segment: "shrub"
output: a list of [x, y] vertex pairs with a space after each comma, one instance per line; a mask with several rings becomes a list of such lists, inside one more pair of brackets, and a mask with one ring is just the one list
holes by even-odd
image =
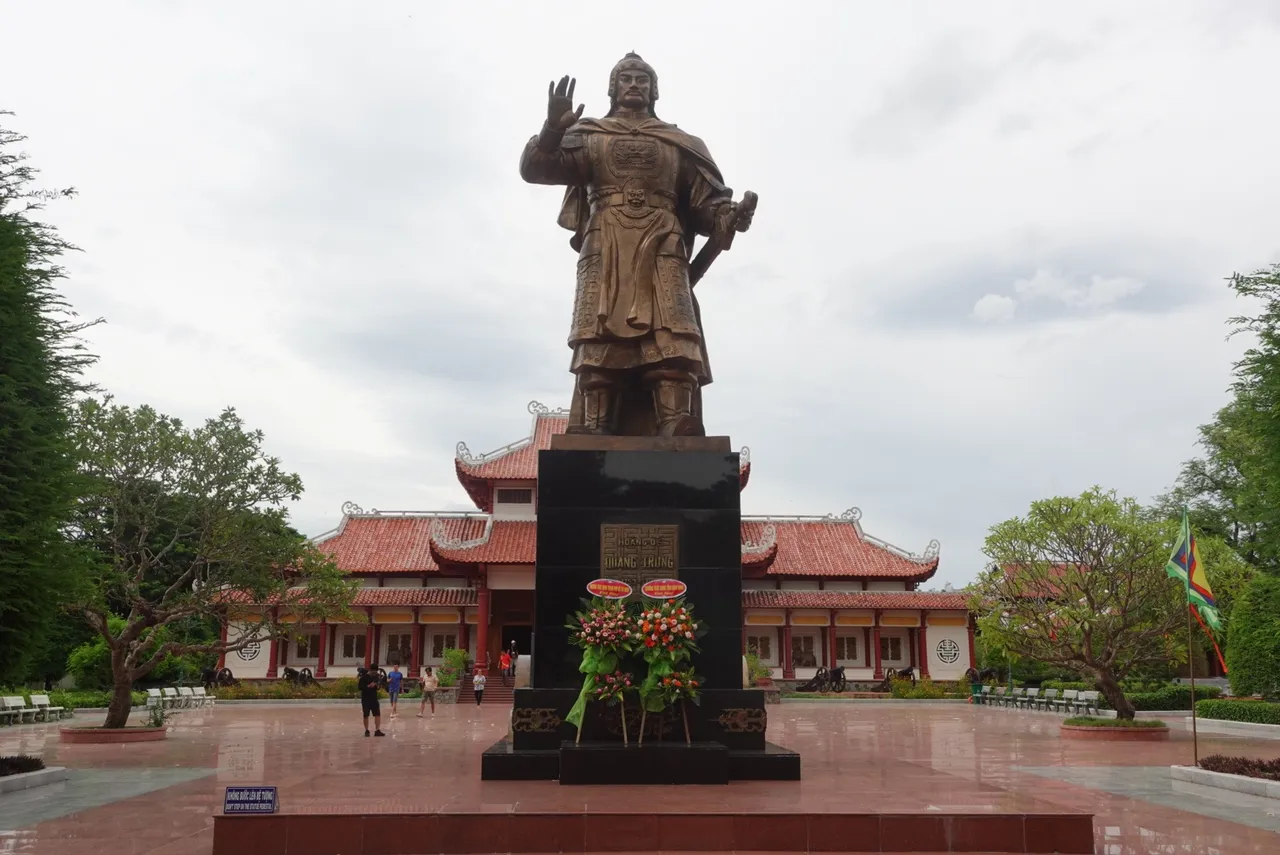
[[771, 669], [761, 662], [757, 654], [750, 652], [746, 654], [748, 670], [748, 676], [753, 685], [758, 680], [771, 678], [772, 674]]
[[[28, 706], [33, 706], [32, 694], [44, 694], [49, 696], [51, 705], [70, 710], [92, 708], [106, 708], [109, 704], [112, 695], [109, 691], [55, 690], [45, 692], [11, 688], [0, 688], [0, 695], [23, 697]], [[133, 705], [138, 706], [144, 705], [146, 701], [145, 693], [133, 692]]]
[[1198, 701], [1195, 708], [1197, 716], [1209, 719], [1265, 724], [1280, 724], [1280, 704], [1246, 700], [1217, 699]]
[[1092, 688], [1092, 684], [1085, 682], [1079, 681], [1046, 680], [1041, 685], [1041, 689], [1056, 689], [1060, 691], [1069, 690], [1088, 690]]
[[444, 688], [457, 686], [465, 673], [468, 656], [466, 651], [455, 648], [450, 648], [443, 651], [444, 664], [437, 670], [440, 688]]
[[1199, 767], [1209, 771], [1280, 781], [1280, 759], [1269, 760], [1247, 757], [1234, 757], [1222, 755], [1213, 755], [1199, 760]]
[[[1192, 693], [1189, 685], [1165, 686], [1155, 692], [1125, 693], [1136, 710], [1190, 710], [1192, 705]], [[1197, 701], [1215, 699], [1221, 695], [1221, 689], [1216, 686], [1196, 686], [1195, 697]]]
[[891, 681], [890, 693], [892, 697], [900, 699], [940, 699], [946, 696], [946, 687], [936, 684], [929, 678], [923, 678], [913, 685], [909, 679], [896, 678]]
[[1069, 726], [1088, 727], [1151, 728], [1166, 727], [1165, 723], [1161, 721], [1152, 719], [1116, 719], [1084, 716], [1065, 719], [1063, 724]]
[[38, 771], [46, 768], [42, 758], [24, 755], [17, 755], [4, 757], [0, 756], [0, 777]]
[[1234, 694], [1245, 696], [1257, 694], [1267, 697], [1280, 696], [1280, 576], [1260, 575], [1253, 579], [1233, 607], [1228, 633], [1227, 656], [1230, 683]]
[[[356, 678], [342, 677], [329, 681], [313, 683], [303, 686], [286, 680], [245, 682], [232, 686], [215, 688], [214, 694], [218, 699], [233, 700], [282, 700], [305, 699], [354, 699], [359, 695]], [[385, 691], [379, 691], [380, 697], [386, 697]]]

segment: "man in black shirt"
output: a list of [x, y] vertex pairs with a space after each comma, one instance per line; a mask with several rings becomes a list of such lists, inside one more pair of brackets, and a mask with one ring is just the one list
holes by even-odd
[[380, 730], [380, 706], [378, 697], [379, 679], [376, 671], [359, 667], [358, 672], [358, 687], [360, 694], [364, 725], [364, 734], [367, 738], [371, 734], [368, 727], [370, 715], [374, 716], [374, 736], [381, 737], [386, 735]]

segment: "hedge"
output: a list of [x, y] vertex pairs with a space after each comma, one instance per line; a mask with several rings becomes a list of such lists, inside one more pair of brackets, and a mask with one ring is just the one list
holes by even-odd
[[[1136, 710], [1142, 711], [1161, 710], [1190, 710], [1192, 705], [1190, 685], [1177, 685], [1164, 688], [1157, 691], [1129, 694], [1125, 695]], [[1221, 694], [1221, 689], [1216, 686], [1203, 686], [1197, 685], [1195, 693], [1196, 701], [1217, 699]]]
[[[51, 706], [60, 706], [68, 710], [92, 708], [106, 708], [110, 703], [112, 696], [111, 691], [85, 690], [53, 690], [46, 692], [23, 689], [10, 689], [0, 688], [0, 696], [19, 696], [24, 698], [28, 706], [34, 706], [31, 699], [33, 694], [49, 695]], [[132, 702], [134, 706], [141, 706], [146, 704], [146, 693], [132, 692]]]
[[1280, 759], [1270, 760], [1249, 757], [1218, 755], [1213, 755], [1199, 760], [1199, 767], [1209, 771], [1280, 781]]
[[45, 765], [42, 759], [38, 757], [23, 755], [16, 755], [12, 756], [0, 756], [0, 776], [6, 776], [33, 772], [43, 770]]
[[1280, 695], [1280, 577], [1262, 574], [1252, 580], [1234, 605], [1229, 623], [1227, 653], [1227, 664], [1233, 693], [1239, 696], [1260, 695], [1265, 697]]
[[1157, 728], [1167, 726], [1164, 722], [1152, 719], [1124, 719], [1102, 718], [1084, 716], [1066, 719], [1062, 724], [1066, 726], [1085, 727], [1115, 728]]
[[1199, 700], [1195, 708], [1197, 716], [1208, 719], [1264, 724], [1280, 725], [1280, 703], [1268, 703], [1263, 701], [1243, 700], [1219, 700]]

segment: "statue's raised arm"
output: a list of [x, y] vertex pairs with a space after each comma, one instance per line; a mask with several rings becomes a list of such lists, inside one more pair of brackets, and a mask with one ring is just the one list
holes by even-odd
[[568, 343], [573, 353], [570, 368], [576, 379], [569, 431], [573, 433], [676, 436], [704, 434], [700, 388], [711, 382], [711, 372], [690, 275], [695, 235], [709, 236], [697, 258], [694, 278], [700, 277], [717, 254], [730, 248], [734, 234], [748, 230], [755, 207], [752, 193], [737, 204], [703, 141], [656, 117], [657, 72], [636, 54], [628, 54], [612, 70], [608, 92], [611, 108], [604, 118], [582, 118], [583, 105], [572, 107], [576, 80], [566, 77], [548, 87], [547, 118], [540, 132], [527, 142], [520, 161], [520, 176], [529, 183], [568, 185], [558, 224], [574, 233], [570, 244], [579, 253], [575, 304]]

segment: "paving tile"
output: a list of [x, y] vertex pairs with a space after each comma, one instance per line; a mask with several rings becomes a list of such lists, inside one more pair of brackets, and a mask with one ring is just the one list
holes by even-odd
[[[449, 839], [466, 848], [530, 849], [534, 835], [516, 831], [515, 817], [545, 813], [609, 812], [617, 816], [545, 820], [535, 837], [565, 851], [586, 845], [601, 851], [659, 851], [666, 847], [700, 850], [733, 827], [733, 845], [769, 850], [806, 844], [814, 851], [873, 851], [918, 839], [926, 849], [938, 845], [936, 820], [917, 821], [914, 833], [893, 816], [848, 830], [849, 814], [897, 813], [904, 817], [1030, 813], [1048, 817], [1026, 826], [1026, 840], [1044, 849], [1055, 836], [1084, 851], [1133, 855], [1170, 851], [1246, 855], [1280, 850], [1280, 821], [1274, 800], [1174, 787], [1166, 770], [1171, 763], [1189, 763], [1191, 744], [1177, 729], [1168, 743], [1101, 745], [1063, 742], [1052, 716], [954, 705], [787, 703], [770, 710], [770, 739], [802, 753], [805, 778], [799, 782], [742, 782], [723, 787], [561, 787], [554, 782], [480, 782], [479, 753], [507, 732], [506, 709], [444, 706], [434, 719], [401, 718], [386, 723], [386, 740], [363, 739], [356, 705], [233, 706], [179, 715], [167, 741], [133, 746], [64, 746], [57, 741], [56, 726], [0, 727], [0, 754], [33, 753], [74, 770], [73, 781], [0, 799], [0, 852], [28, 855], [198, 855], [212, 851], [212, 823], [227, 785], [268, 784], [279, 786], [282, 813], [325, 817], [356, 812], [388, 815], [363, 825], [360, 845], [393, 855], [409, 839], [424, 852], [441, 852], [441, 832], [394, 815], [465, 811], [482, 817], [482, 832], [449, 831]], [[956, 849], [980, 845], [985, 835], [1012, 840], [1012, 825], [994, 822], [942, 822], [944, 840]], [[742, 812], [784, 821], [772, 827], [668, 819], [666, 824], [639, 821], [635, 809], [669, 814]], [[1275, 757], [1275, 743], [1205, 735], [1200, 752]], [[1092, 837], [1054, 825], [1053, 815], [1072, 810], [1096, 814]], [[299, 844], [324, 849], [353, 833], [344, 829]], [[785, 816], [812, 813], [802, 834]], [[252, 855], [248, 842], [233, 855]]]

